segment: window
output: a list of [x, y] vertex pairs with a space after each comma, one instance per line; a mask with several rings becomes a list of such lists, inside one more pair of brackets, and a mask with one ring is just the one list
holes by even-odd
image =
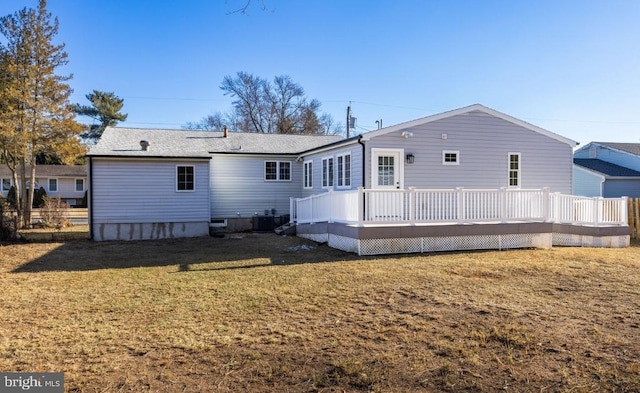
[[195, 170], [194, 166], [177, 166], [177, 191], [195, 191], [195, 178], [194, 176]]
[[0, 180], [2, 180], [2, 191], [9, 191], [11, 187], [11, 179], [5, 178], [4, 178]]
[[305, 189], [309, 189], [313, 188], [313, 162], [311, 161], [305, 161], [303, 170], [304, 172], [304, 181], [303, 186]]
[[443, 151], [442, 152], [442, 164], [445, 165], [459, 165], [459, 151], [453, 151], [445, 150]]
[[337, 157], [337, 164], [338, 182], [337, 187], [351, 187], [351, 165], [350, 154], [345, 154]]
[[322, 187], [325, 188], [333, 187], [334, 175], [333, 170], [334, 172], [334, 161], [333, 157], [322, 158]]
[[75, 190], [76, 192], [80, 192], [84, 191], [85, 187], [84, 186], [84, 179], [80, 178], [76, 179], [75, 180]]
[[265, 161], [265, 181], [291, 181], [291, 162], [287, 161]]
[[54, 178], [50, 178], [48, 182], [48, 186], [49, 192], [57, 192], [58, 190], [58, 179]]
[[395, 156], [391, 155], [379, 155], [378, 158], [377, 168], [378, 178], [378, 186], [391, 186], [395, 185], [395, 164]]
[[520, 177], [520, 153], [508, 153], [509, 161], [509, 174], [508, 179], [509, 183], [509, 187], [519, 187], [521, 182]]

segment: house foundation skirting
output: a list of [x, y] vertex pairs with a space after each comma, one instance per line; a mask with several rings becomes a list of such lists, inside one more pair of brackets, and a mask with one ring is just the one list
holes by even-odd
[[93, 240], [100, 241], [127, 240], [145, 240], [208, 236], [209, 234], [209, 222], [168, 222], [146, 223], [93, 223]]
[[628, 247], [630, 240], [628, 227], [593, 227], [550, 223], [468, 224], [437, 225], [431, 226], [397, 226], [359, 227], [333, 223], [316, 223], [296, 225], [296, 235], [318, 242], [326, 242], [330, 247], [363, 255], [436, 252], [440, 251], [531, 248], [549, 248], [555, 246], [614, 247]]

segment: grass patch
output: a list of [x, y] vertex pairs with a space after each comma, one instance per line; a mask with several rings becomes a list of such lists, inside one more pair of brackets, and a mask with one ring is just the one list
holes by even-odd
[[81, 241], [0, 245], [0, 287], [3, 291], [0, 312], [0, 371], [65, 371], [67, 392], [141, 391], [174, 392], [253, 392], [276, 391], [303, 392], [370, 391], [406, 392], [425, 391], [636, 391], [640, 390], [640, 283], [638, 245], [625, 249], [557, 248], [546, 250], [525, 250], [368, 257], [359, 257], [294, 237], [279, 237], [269, 234], [246, 234], [215, 238], [179, 239], [160, 241], [96, 243]]

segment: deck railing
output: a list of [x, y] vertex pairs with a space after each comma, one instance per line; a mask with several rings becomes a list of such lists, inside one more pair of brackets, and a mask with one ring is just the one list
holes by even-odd
[[459, 188], [442, 190], [414, 189], [375, 190], [359, 188], [358, 190], [340, 191], [333, 191], [304, 198], [291, 198], [291, 221], [299, 223], [336, 222], [359, 225], [374, 224], [414, 224], [508, 222], [545, 222], [564, 223], [597, 226], [627, 226], [627, 198], [592, 198], [552, 193], [547, 188], [540, 190], [503, 189], [484, 190]]

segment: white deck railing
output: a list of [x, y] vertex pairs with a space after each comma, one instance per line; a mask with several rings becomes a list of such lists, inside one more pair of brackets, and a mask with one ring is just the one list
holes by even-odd
[[356, 190], [329, 192], [304, 198], [291, 198], [291, 221], [299, 223], [335, 222], [359, 225], [396, 224], [478, 223], [487, 222], [547, 222], [577, 224], [595, 226], [627, 226], [627, 198], [592, 198], [552, 193], [548, 189], [536, 190], [515, 190], [511, 189], [477, 190], [460, 188], [443, 190], [421, 190], [413, 188], [398, 190], [374, 190], [360, 188]]

